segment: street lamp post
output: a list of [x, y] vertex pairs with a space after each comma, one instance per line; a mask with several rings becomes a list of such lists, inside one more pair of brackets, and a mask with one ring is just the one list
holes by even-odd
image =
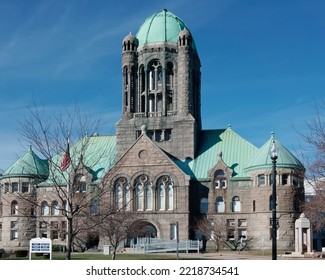
[[276, 162], [278, 157], [277, 150], [275, 145], [275, 141], [274, 139], [270, 150], [270, 154], [272, 162], [272, 213], [272, 260], [277, 260], [277, 240], [276, 242], [277, 236], [277, 228], [276, 207]]

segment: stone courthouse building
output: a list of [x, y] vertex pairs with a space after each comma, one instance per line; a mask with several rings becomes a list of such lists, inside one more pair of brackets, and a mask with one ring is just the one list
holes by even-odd
[[[294, 222], [301, 214], [300, 205], [304, 200], [304, 168], [300, 161], [278, 141], [274, 135], [266, 136], [266, 142], [262, 147], [258, 148], [240, 136], [230, 127], [207, 130], [202, 129], [201, 118], [201, 65], [198, 51], [190, 30], [180, 18], [167, 10], [163, 10], [147, 18], [139, 29], [136, 35], [129, 34], [122, 40], [122, 111], [120, 120], [116, 123], [116, 135], [111, 136], [99, 135], [89, 137], [92, 148], [106, 152], [106, 158], [96, 168], [103, 171], [90, 170], [85, 176], [82, 191], [87, 192], [90, 186], [95, 186], [105, 177], [105, 187], [111, 190], [111, 194], [117, 208], [125, 206], [125, 211], [132, 213], [139, 213], [139, 222], [144, 228], [147, 235], [165, 239], [176, 239], [176, 224], [179, 224], [179, 239], [195, 239], [200, 237], [193, 225], [201, 217], [205, 216], [212, 221], [219, 219], [223, 221], [226, 235], [229, 240], [239, 240], [252, 239], [251, 246], [255, 248], [271, 248], [271, 212], [270, 208], [271, 186], [271, 162], [269, 151], [274, 141], [278, 151], [276, 183], [277, 183], [278, 250], [294, 250]], [[42, 188], [50, 186], [48, 162], [38, 157], [31, 148], [23, 156], [6, 169], [1, 178], [0, 247], [8, 250], [27, 246], [30, 238], [41, 236], [51, 237], [54, 242], [65, 244], [65, 236], [52, 232], [49, 225], [59, 223], [62, 228], [66, 227], [66, 223], [58, 210], [59, 201], [47, 201], [46, 197], [42, 198]], [[43, 199], [41, 209], [27, 215], [24, 202], [17, 193]], [[38, 216], [47, 216], [47, 225], [38, 221]], [[100, 201], [98, 205], [103, 205], [106, 201]]]

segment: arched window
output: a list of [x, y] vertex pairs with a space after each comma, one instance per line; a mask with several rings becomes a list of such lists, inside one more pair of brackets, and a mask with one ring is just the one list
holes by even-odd
[[157, 197], [157, 202], [158, 210], [172, 210], [173, 208], [173, 183], [169, 176], [163, 176], [158, 180]]
[[241, 205], [240, 198], [238, 196], [234, 196], [236, 197], [233, 197], [232, 202], [232, 212], [240, 212], [241, 210]]
[[59, 205], [57, 201], [53, 201], [51, 207], [51, 215], [59, 215]]
[[41, 204], [41, 215], [49, 215], [49, 207], [47, 202], [45, 201], [44, 200]]
[[224, 198], [220, 196], [219, 195], [216, 199], [216, 204], [215, 208], [216, 212], [221, 213], [225, 212], [225, 205]]
[[11, 215], [17, 215], [18, 213], [18, 202], [14, 200], [13, 202], [12, 200], [11, 207]]
[[227, 181], [226, 176], [224, 171], [220, 169], [219, 169], [215, 171], [214, 176], [214, 186], [216, 189], [221, 188], [226, 188], [227, 186]]
[[131, 199], [130, 194], [130, 186], [126, 178], [122, 177], [120, 178], [118, 178], [115, 182], [114, 188], [115, 200], [115, 205], [118, 210], [122, 210], [121, 209], [125, 210], [129, 210], [131, 209], [130, 206]]
[[134, 192], [135, 198], [135, 206], [136, 210], [149, 210], [153, 209], [153, 197], [152, 186], [152, 182], [148, 176], [143, 174], [144, 175], [139, 176], [135, 181], [135, 194]]

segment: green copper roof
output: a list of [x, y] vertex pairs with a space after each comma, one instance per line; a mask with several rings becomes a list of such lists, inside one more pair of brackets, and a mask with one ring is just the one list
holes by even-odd
[[179, 33], [185, 28], [188, 29], [183, 21], [172, 13], [166, 10], [162, 11], [154, 14], [145, 20], [135, 37], [138, 39], [138, 46], [148, 43], [163, 42], [177, 42]]
[[45, 160], [40, 159], [33, 151], [31, 147], [30, 148], [21, 158], [20, 158], [9, 167], [3, 174], [3, 178], [16, 177], [36, 177], [45, 179], [48, 175], [48, 162]]
[[39, 185], [53, 185], [53, 182], [64, 185], [67, 181], [67, 175], [71, 172], [72, 168], [77, 166], [80, 161], [81, 154], [84, 168], [93, 176], [93, 183], [95, 183], [112, 167], [115, 162], [115, 156], [116, 136], [87, 136], [77, 142], [73, 145], [70, 145], [70, 151], [71, 165], [67, 170], [62, 172], [60, 169], [60, 163], [64, 153], [64, 151], [53, 158], [49, 168], [51, 171], [47, 181]]
[[273, 133], [271, 138], [262, 146], [252, 159], [249, 165], [247, 166], [246, 171], [249, 171], [259, 169], [272, 168], [272, 161], [270, 155], [270, 150], [274, 140], [277, 151], [278, 156], [276, 166], [280, 168], [286, 168], [304, 170], [304, 167], [300, 161], [284, 146], [276, 139], [275, 139]]
[[230, 128], [215, 130], [205, 130], [201, 132], [199, 146], [196, 158], [189, 163], [190, 172], [189, 174], [189, 169], [185, 169], [183, 165], [178, 165], [189, 175], [199, 180], [204, 180], [208, 179], [208, 172], [216, 163], [218, 159], [218, 154], [222, 151], [222, 158], [226, 165], [233, 170], [232, 177], [246, 177], [248, 176], [244, 169], [258, 149], [253, 145], [244, 139], [236, 133]]

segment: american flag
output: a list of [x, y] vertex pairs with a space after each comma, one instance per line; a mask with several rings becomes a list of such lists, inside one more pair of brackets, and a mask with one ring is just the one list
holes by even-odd
[[71, 161], [70, 157], [69, 144], [69, 135], [67, 138], [67, 147], [63, 156], [61, 160], [60, 167], [61, 170], [64, 171], [70, 166]]

